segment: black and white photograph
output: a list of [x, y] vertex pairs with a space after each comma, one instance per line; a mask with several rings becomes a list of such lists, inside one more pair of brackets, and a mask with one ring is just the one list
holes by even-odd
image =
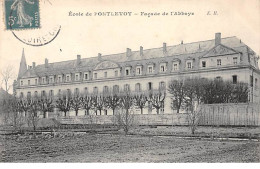
[[220, 164], [238, 164], [245, 163], [252, 168], [257, 168], [260, 161], [260, 68], [259, 58], [260, 50], [260, 0], [183, 0], [156, 0], [152, 1], [144, 0], [123, 1], [105, 0], [96, 1], [92, 0], [0, 0], [0, 153], [0, 167], [7, 168], [6, 163], [16, 164], [13, 168], [19, 167], [18, 163], [52, 163], [108, 164], [122, 163], [126, 164], [157, 163], [171, 168], [177, 164], [213, 163], [216, 168]]

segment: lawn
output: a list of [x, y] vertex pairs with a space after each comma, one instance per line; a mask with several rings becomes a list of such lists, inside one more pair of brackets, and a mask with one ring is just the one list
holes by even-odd
[[[21, 136], [0, 136], [0, 161], [3, 162], [168, 162], [172, 163], [177, 162], [260, 162], [260, 142], [252, 141], [230, 141], [210, 140], [188, 139], [179, 138], [172, 136], [155, 136], [133, 135], [124, 136], [122, 133], [114, 134], [104, 134], [76, 133], [70, 132], [66, 134], [62, 134], [52, 137], [48, 135], [38, 136], [36, 138]], [[171, 129], [168, 128], [158, 128], [157, 131], [160, 130], [166, 131]], [[150, 129], [144, 128], [144, 130], [152, 132], [157, 129]], [[135, 128], [132, 132], [136, 132]]]

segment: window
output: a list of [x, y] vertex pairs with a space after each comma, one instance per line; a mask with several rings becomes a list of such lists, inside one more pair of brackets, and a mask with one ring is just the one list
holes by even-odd
[[124, 91], [130, 91], [130, 85], [129, 84], [125, 84], [124, 87]]
[[59, 83], [62, 82], [61, 77], [60, 75], [58, 78], [58, 81]]
[[106, 79], [107, 75], [107, 72], [104, 72], [104, 76]]
[[250, 86], [253, 87], [253, 77], [254, 76], [250, 75]]
[[148, 85], [148, 90], [152, 90], [152, 82], [149, 82]]
[[202, 67], [206, 67], [206, 61], [202, 61]]
[[34, 97], [38, 98], [36, 97], [38, 97], [38, 92], [36, 90], [34, 93]]
[[97, 79], [97, 73], [94, 73], [94, 78]]
[[109, 91], [108, 86], [104, 86], [103, 88], [103, 92], [104, 94], [108, 94]]
[[115, 93], [119, 93], [119, 86], [118, 85], [114, 85], [113, 87], [113, 91], [114, 95]]
[[61, 98], [62, 94], [62, 92], [60, 88], [58, 91], [58, 97]]
[[22, 91], [20, 94], [20, 98], [23, 98], [24, 96]]
[[130, 71], [128, 70], [130, 69], [126, 69], [125, 75], [128, 76]]
[[232, 77], [233, 81], [233, 84], [236, 84], [237, 82], [237, 75], [233, 75]]
[[49, 83], [53, 83], [53, 78], [51, 77], [50, 76]]
[[233, 64], [236, 65], [237, 63], [237, 57], [233, 57]]
[[74, 94], [77, 96], [79, 96], [79, 92], [80, 93], [78, 88], [75, 88]]
[[159, 85], [159, 90], [165, 90], [165, 82], [160, 82]]
[[137, 75], [141, 75], [141, 68], [139, 66], [136, 70]]
[[255, 78], [255, 87], [257, 90], [258, 86], [258, 80], [259, 79]]
[[41, 93], [41, 97], [44, 98], [46, 97], [46, 92], [43, 90]]
[[54, 96], [54, 91], [52, 90], [49, 91], [49, 96], [52, 97]]
[[93, 93], [96, 94], [98, 94], [98, 87], [94, 87], [93, 89]]
[[140, 92], [141, 90], [141, 84], [139, 83], [138, 82], [135, 86], [135, 90], [136, 92]]
[[221, 66], [221, 59], [217, 59], [217, 66]]
[[66, 81], [69, 82], [70, 80], [70, 76], [68, 74], [66, 77]]
[[118, 75], [118, 71], [116, 69], [115, 73], [115, 77], [119, 76]]
[[21, 79], [20, 84], [21, 82], [21, 86], [23, 86], [23, 81]]
[[79, 75], [77, 73], [75, 76], [75, 81], [78, 81], [79, 79]]
[[154, 67], [150, 66], [148, 68], [148, 73], [152, 73], [153, 72], [153, 68]]
[[216, 78], [217, 81], [221, 81], [222, 79], [222, 77], [218, 76]]
[[39, 80], [35, 79], [35, 85], [37, 85], [38, 81]]
[[84, 89], [84, 94], [88, 94], [88, 88], [86, 86]]
[[174, 70], [178, 70], [178, 64], [174, 64], [173, 68]]
[[45, 84], [45, 77], [42, 77], [42, 83]]
[[187, 64], [187, 68], [190, 69], [191, 69], [192, 65], [191, 67], [191, 62], [188, 62]]
[[30, 85], [30, 80], [28, 80], [28, 85]]
[[87, 80], [88, 78], [88, 74], [84, 74], [84, 79]]
[[30, 99], [31, 99], [31, 92], [27, 92], [27, 98]]
[[165, 66], [163, 65], [160, 66], [160, 71], [163, 72], [165, 72]]

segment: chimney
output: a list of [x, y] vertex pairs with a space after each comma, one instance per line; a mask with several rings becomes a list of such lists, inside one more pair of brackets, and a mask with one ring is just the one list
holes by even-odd
[[77, 65], [79, 65], [81, 61], [81, 55], [77, 55]]
[[36, 64], [35, 62], [32, 62], [32, 67], [35, 68]]
[[48, 60], [49, 59], [45, 58], [45, 66], [47, 69], [48, 65]]
[[143, 56], [143, 48], [144, 47], [140, 46], [140, 56]]
[[167, 44], [165, 43], [163, 43], [163, 53], [166, 53], [167, 51]]
[[128, 58], [131, 57], [131, 49], [129, 48], [127, 48], [126, 53], [126, 55]]
[[215, 33], [215, 46], [219, 45], [220, 43], [221, 45], [221, 33]]
[[100, 53], [98, 53], [98, 61], [101, 61], [102, 59], [102, 54]]

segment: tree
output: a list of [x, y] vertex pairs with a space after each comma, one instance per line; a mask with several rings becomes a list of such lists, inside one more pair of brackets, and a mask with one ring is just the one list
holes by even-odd
[[33, 130], [36, 131], [37, 125], [39, 120], [39, 116], [38, 113], [40, 110], [39, 100], [36, 98], [28, 100], [30, 101], [30, 105], [28, 118], [33, 127]]
[[[103, 110], [105, 103], [105, 97], [104, 97], [100, 95], [101, 96], [93, 96], [93, 106], [96, 110], [97, 111], [97, 109], [100, 113], [101, 116], [101, 111]], [[97, 116], [97, 112], [96, 113]]]
[[68, 113], [71, 109], [71, 97], [68, 97], [64, 96], [60, 98], [56, 101], [56, 106], [59, 110], [60, 111], [64, 112], [64, 116], [66, 117], [67, 115], [67, 111]]
[[38, 103], [39, 105], [39, 109], [42, 113], [43, 111], [43, 118], [47, 118], [46, 117], [47, 112], [53, 112], [54, 110], [53, 100], [50, 96], [49, 98], [45, 97], [43, 98], [41, 98]]
[[86, 111], [85, 115], [90, 115], [89, 109], [90, 110], [92, 108], [93, 104], [93, 97], [89, 95], [85, 95], [84, 97], [81, 97], [81, 102], [83, 109], [87, 110]]
[[168, 89], [168, 91], [171, 95], [172, 103], [172, 107], [173, 109], [177, 109], [177, 113], [179, 113], [179, 111], [183, 102], [184, 97], [183, 82], [183, 81], [172, 80], [169, 84]]
[[4, 84], [4, 88], [7, 93], [9, 93], [9, 89], [10, 89], [12, 85], [11, 81], [15, 76], [14, 77], [13, 67], [9, 65], [7, 67], [3, 69], [0, 73], [2, 78], [1, 79], [1, 84]]
[[134, 96], [135, 102], [135, 106], [141, 110], [141, 114], [143, 114], [143, 107], [144, 109], [147, 102], [147, 96], [143, 93], [139, 93], [141, 94], [138, 94]]
[[130, 128], [133, 124], [134, 118], [134, 116], [132, 112], [130, 112], [130, 110], [133, 106], [134, 104], [134, 98], [130, 93], [126, 91], [127, 92], [121, 93], [120, 98], [120, 108], [117, 114], [116, 115], [119, 126], [122, 127], [125, 133], [126, 136]]
[[159, 91], [157, 92], [153, 92], [149, 93], [148, 100], [156, 110], [157, 114], [159, 114], [160, 109], [164, 107], [164, 102], [166, 95], [166, 93], [164, 92]]
[[106, 97], [106, 103], [108, 107], [112, 109], [113, 113], [114, 116], [115, 114], [115, 109], [119, 107], [120, 105], [120, 98], [117, 94], [113, 94]]
[[233, 101], [233, 102], [238, 103], [244, 103], [248, 102], [248, 93], [249, 91], [248, 84], [240, 82], [238, 83], [234, 86], [233, 92], [233, 96], [232, 94], [233, 98], [232, 97]]
[[82, 106], [81, 102], [82, 104], [81, 100], [82, 100], [80, 96], [78, 95], [74, 95], [71, 100], [71, 104], [72, 110], [73, 108], [76, 114], [76, 116], [78, 116], [78, 112], [81, 108]]
[[24, 124], [25, 120], [23, 117], [21, 111], [22, 113], [22, 111], [21, 107], [17, 98], [12, 98], [10, 105], [10, 107], [12, 110], [11, 120], [13, 127], [14, 125], [15, 130], [21, 130], [22, 125]]

